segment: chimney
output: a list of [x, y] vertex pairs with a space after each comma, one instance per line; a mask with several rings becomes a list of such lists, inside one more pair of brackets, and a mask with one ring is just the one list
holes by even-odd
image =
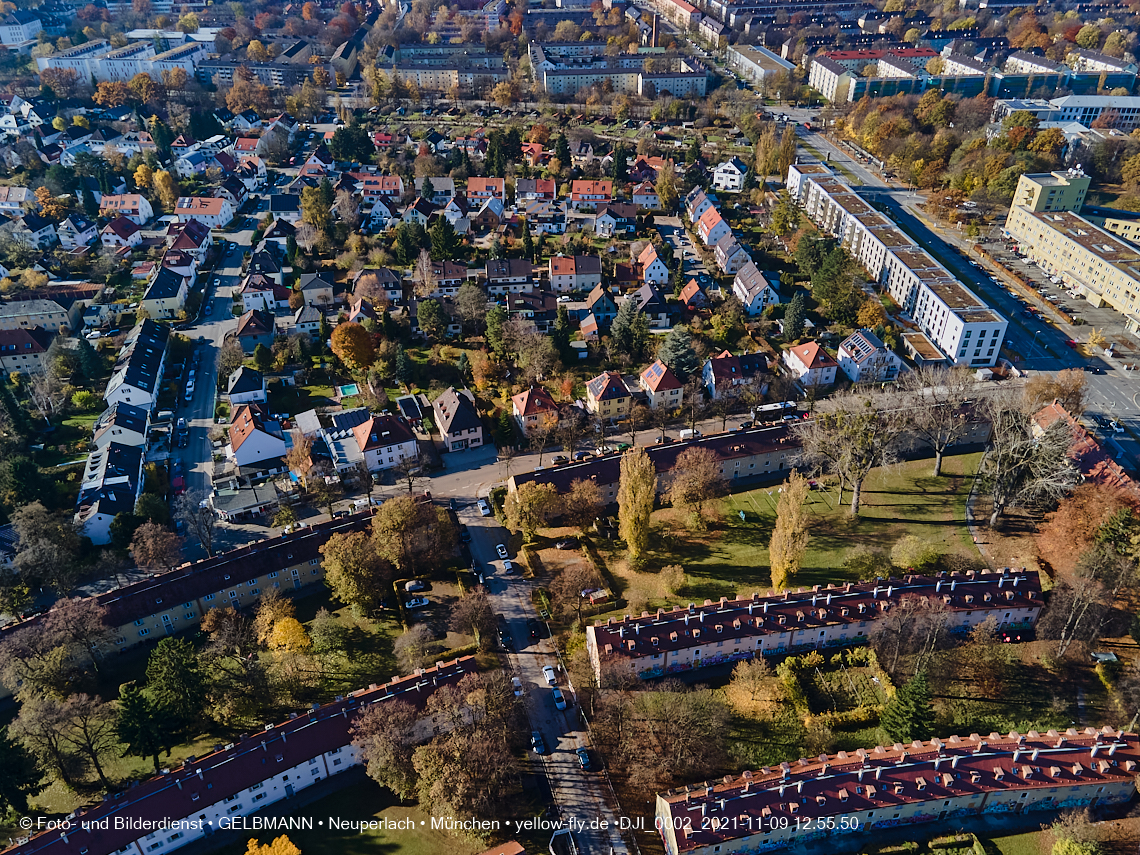
[[830, 606], [832, 597], [831, 593], [827, 593], [826, 604]]
[[1012, 584], [1015, 588], [1017, 586], [1021, 578], [1022, 577], [1016, 576], [1013, 579]]
[[1119, 744], [1114, 742], [1110, 747], [1109, 745], [1108, 756], [1113, 756]]
[[1000, 577], [999, 576], [998, 585], [999, 589], [1003, 587], [1003, 584], [1005, 580], [1004, 576]]
[[1096, 757], [1099, 749], [1101, 747], [1098, 742], [1098, 744], [1094, 744], [1091, 748], [1090, 753], [1090, 757]]
[[960, 755], [955, 755], [951, 762], [951, 768], [957, 768], [960, 757]]
[[684, 621], [686, 626], [688, 626], [689, 620], [689, 613], [686, 612], [684, 616]]
[[763, 605], [763, 610], [764, 614], [767, 614], [769, 604], [766, 600]]
[[1039, 749], [1034, 749], [1031, 754], [1031, 762], [1036, 762], [1038, 758], [1039, 753]]
[[875, 778], [876, 780], [880, 780], [881, 776], [882, 767], [876, 767], [875, 770]]
[[892, 596], [893, 592], [893, 585], [887, 587], [887, 597], [889, 598]]

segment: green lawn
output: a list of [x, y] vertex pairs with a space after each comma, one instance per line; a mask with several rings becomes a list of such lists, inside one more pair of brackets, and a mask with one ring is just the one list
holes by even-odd
[[993, 838], [989, 842], [1003, 855], [1041, 855], [1042, 850], [1041, 843], [1043, 832], [1031, 832], [1022, 834]]
[[[860, 515], [856, 519], [849, 516], [849, 493], [841, 506], [835, 486], [810, 493], [808, 506], [814, 521], [803, 567], [792, 583], [797, 587], [846, 581], [841, 565], [850, 549], [861, 544], [887, 550], [903, 535], [914, 534], [940, 547], [944, 552], [978, 556], [964, 523], [965, 503], [981, 454], [970, 454], [945, 458], [942, 478], [931, 477], [932, 460], [919, 460], [875, 471], [864, 485]], [[721, 520], [706, 533], [690, 532], [669, 507], [656, 511], [649, 559], [644, 573], [632, 573], [624, 569], [624, 550], [613, 542], [600, 541], [599, 548], [627, 602], [647, 605], [651, 610], [661, 606], [768, 590], [771, 584], [768, 551], [779, 488], [774, 485], [731, 494], [717, 504]], [[656, 571], [666, 565], [678, 563], [686, 569], [687, 583], [679, 596], [669, 599], [659, 596]], [[612, 613], [618, 617], [629, 608], [625, 606]]]
[[[310, 830], [285, 832], [291, 841], [306, 855], [438, 855], [443, 852], [452, 855], [471, 855], [483, 848], [478, 845], [430, 828], [431, 817], [417, 806], [401, 806], [390, 792], [367, 779], [300, 808], [294, 813], [298, 817], [312, 817], [314, 828]], [[347, 821], [396, 820], [411, 819], [419, 826], [416, 830], [397, 831], [329, 829], [329, 818]], [[264, 845], [282, 834], [278, 830], [244, 834], [241, 842], [228, 846], [220, 851], [220, 855], [244, 855], [247, 839], [256, 839]]]

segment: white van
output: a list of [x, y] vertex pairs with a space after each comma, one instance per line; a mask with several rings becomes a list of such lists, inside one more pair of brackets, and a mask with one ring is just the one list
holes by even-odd
[[702, 435], [700, 430], [683, 429], [679, 433], [679, 437], [680, 441], [685, 441], [700, 438]]
[[355, 511], [359, 511], [366, 508], [370, 507], [370, 500], [366, 498], [355, 500], [352, 504], [352, 509]]

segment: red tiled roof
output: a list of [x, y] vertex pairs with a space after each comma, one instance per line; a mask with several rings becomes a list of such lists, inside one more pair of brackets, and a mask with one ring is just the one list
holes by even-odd
[[838, 364], [819, 344], [813, 341], [791, 348], [796, 357], [806, 368], [811, 369], [834, 367]]
[[240, 406], [234, 413], [229, 431], [229, 436], [232, 448], [235, 452], [255, 431], [265, 431], [264, 424], [268, 417], [268, 413], [260, 403], [252, 403]]
[[414, 439], [413, 434], [402, 422], [390, 415], [374, 416], [353, 428], [353, 433], [361, 452], [374, 449], [403, 443]]
[[1140, 486], [1111, 457], [1088, 431], [1059, 403], [1055, 401], [1034, 415], [1034, 421], [1043, 431], [1059, 420], [1066, 422], [1073, 436], [1069, 456], [1086, 481], [1127, 491], [1134, 498], [1140, 499]]
[[548, 391], [543, 386], [531, 386], [530, 388], [512, 397], [512, 401], [516, 410], [521, 416], [535, 415], [545, 412], [557, 412], [557, 405]]
[[591, 396], [596, 400], [618, 400], [630, 397], [630, 393], [623, 380], [620, 372], [608, 371], [587, 382], [587, 388]]
[[670, 390], [682, 388], [682, 384], [672, 371], [661, 360], [657, 360], [641, 373], [641, 379], [645, 386], [653, 392]]

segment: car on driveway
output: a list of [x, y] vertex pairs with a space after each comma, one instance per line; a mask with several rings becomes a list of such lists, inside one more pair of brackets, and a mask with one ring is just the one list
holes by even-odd
[[426, 584], [421, 580], [416, 579], [408, 582], [405, 585], [405, 592], [416, 592], [426, 590]]
[[413, 597], [407, 601], [406, 608], [411, 610], [425, 608], [430, 605], [429, 599], [425, 597]]
[[509, 555], [506, 545], [502, 544], [498, 544], [496, 547], [497, 556], [501, 559], [507, 559]]
[[592, 767], [588, 749], [584, 747], [576, 749], [575, 753], [577, 757], [581, 767], [585, 771], [590, 771]]
[[529, 636], [532, 640], [536, 640], [540, 638], [540, 625], [538, 621], [532, 618], [527, 621], [527, 627]]
[[570, 539], [561, 540], [556, 542], [556, 549], [562, 550], [575, 549], [578, 545], [578, 541], [574, 538], [568, 538]]
[[479, 499], [477, 503], [480, 513], [484, 517], [488, 517], [492, 515], [491, 509], [486, 499]]
[[512, 678], [512, 685], [515, 697], [521, 697], [523, 694], [523, 688], [521, 680], [517, 676]]
[[468, 528], [466, 524], [460, 524], [460, 541], [466, 543], [471, 541], [472, 537]]
[[560, 688], [555, 687], [553, 690], [553, 694], [554, 704], [557, 710], [567, 710], [567, 701], [564, 694]]
[[542, 668], [544, 678], [549, 686], [553, 686], [557, 685], [557, 678], [555, 670], [552, 666], [548, 665]]
[[531, 735], [531, 743], [533, 751], [537, 754], [544, 754], [546, 749], [544, 743], [541, 733], [537, 731], [533, 731]]

